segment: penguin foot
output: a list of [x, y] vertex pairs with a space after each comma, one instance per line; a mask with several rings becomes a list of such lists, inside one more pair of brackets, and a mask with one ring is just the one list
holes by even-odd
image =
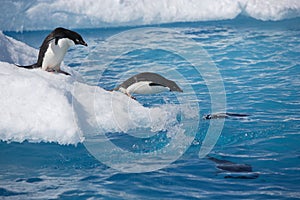
[[136, 98], [127, 92], [126, 91], [126, 95], [135, 100], [136, 100]]
[[66, 72], [61, 70], [56, 71], [59, 73], [63, 73], [63, 74], [71, 76], [72, 75]]
[[50, 72], [55, 73], [53, 72], [57, 73], [61, 73], [67, 75], [72, 75], [68, 73], [59, 69], [59, 70], [52, 69], [48, 69], [45, 71]]

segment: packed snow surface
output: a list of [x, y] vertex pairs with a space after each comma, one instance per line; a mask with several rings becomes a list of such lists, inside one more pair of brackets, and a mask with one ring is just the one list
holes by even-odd
[[0, 115], [0, 140], [9, 142], [14, 141], [21, 142], [26, 140], [30, 142], [55, 142], [61, 144], [76, 144], [84, 140], [85, 135], [82, 133], [88, 131], [89, 134], [104, 134], [108, 132], [122, 132], [133, 131], [140, 128], [147, 129], [151, 132], [155, 132], [172, 128], [173, 131], [176, 123], [176, 116], [180, 111], [179, 106], [165, 104], [161, 106], [149, 108], [145, 107], [138, 102], [119, 92], [113, 92], [107, 91], [99, 87], [89, 85], [79, 80], [78, 74], [68, 67], [63, 65], [65, 71], [71, 72], [72, 76], [46, 72], [40, 69], [35, 69], [29, 70], [17, 67], [13, 63], [28, 63], [36, 61], [37, 50], [30, 47], [25, 44], [15, 40], [0, 33], [0, 52], [1, 56], [0, 63], [0, 106], [1, 110]]

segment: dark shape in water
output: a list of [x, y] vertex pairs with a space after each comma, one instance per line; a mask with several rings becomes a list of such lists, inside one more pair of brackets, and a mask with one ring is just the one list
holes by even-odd
[[228, 175], [224, 176], [224, 178], [237, 179], [255, 179], [259, 177], [259, 174], [257, 173], [246, 173], [248, 174], [233, 175]]
[[234, 172], [252, 172], [252, 166], [247, 164], [240, 164], [234, 163], [230, 161], [218, 159], [210, 156], [208, 156], [208, 159], [216, 163], [217, 165], [218, 163], [217, 168], [225, 171]]
[[26, 180], [27, 183], [31, 183], [40, 182], [44, 180], [40, 178], [29, 178]]
[[225, 112], [227, 113], [216, 113], [212, 114], [204, 115], [203, 119], [216, 119], [225, 118], [234, 117], [238, 117], [242, 118], [243, 117], [247, 117], [251, 115], [245, 114], [231, 113]]
[[210, 156], [207, 156], [208, 159], [216, 163], [217, 165], [216, 167], [222, 171], [221, 173], [225, 172], [226, 173], [230, 173], [223, 177], [225, 178], [244, 179], [254, 179], [258, 177], [260, 175], [257, 173], [253, 173], [252, 166], [248, 164], [240, 164], [232, 162], [231, 161], [218, 159]]
[[29, 178], [27, 179], [23, 178], [19, 178], [21, 179], [17, 179], [16, 182], [24, 182], [24, 181], [28, 183], [31, 183], [40, 182], [44, 180], [40, 178]]

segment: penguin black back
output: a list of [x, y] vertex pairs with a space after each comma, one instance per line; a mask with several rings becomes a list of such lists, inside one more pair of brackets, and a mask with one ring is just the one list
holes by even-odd
[[150, 72], [142, 72], [142, 73], [135, 75], [132, 77], [123, 82], [121, 85], [114, 89], [114, 90], [118, 90], [121, 87], [127, 88], [131, 85], [138, 82], [143, 81], [150, 81], [153, 82], [148, 85], [152, 86], [162, 86], [170, 88], [171, 92], [172, 91], [184, 92], [182, 90], [175, 82], [165, 78], [162, 76], [158, 74]]

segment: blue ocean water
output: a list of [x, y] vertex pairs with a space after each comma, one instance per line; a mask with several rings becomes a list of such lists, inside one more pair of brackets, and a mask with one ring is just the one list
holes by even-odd
[[[246, 179], [241, 174], [218, 169], [216, 163], [206, 158], [199, 159], [198, 154], [210, 120], [201, 120], [198, 131], [192, 144], [182, 157], [165, 168], [156, 171], [144, 173], [122, 173], [103, 164], [94, 158], [87, 150], [83, 144], [73, 145], [59, 145], [55, 143], [12, 143], [0, 142], [0, 197], [5, 199], [153, 199], [300, 199], [300, 150], [299, 146], [300, 96], [300, 18], [275, 22], [263, 22], [245, 18], [239, 18], [234, 20], [209, 22], [167, 24], [159, 27], [175, 30], [199, 43], [208, 53], [220, 72], [225, 87], [228, 112], [250, 114], [245, 118], [227, 118], [217, 143], [209, 155], [221, 159], [240, 164], [250, 164], [254, 172], [246, 175]], [[103, 73], [103, 77], [99, 81], [99, 72], [88, 65], [88, 53], [74, 48], [70, 50], [65, 59], [65, 64], [80, 72], [87, 82], [110, 90], [119, 79], [118, 75], [136, 66], [145, 65], [154, 60], [162, 65], [185, 64], [180, 57], [158, 50], [141, 49], [127, 54], [126, 59], [118, 58], [111, 68]], [[85, 29], [79, 30], [92, 49], [97, 49], [101, 42], [114, 35], [136, 27], [121, 28]], [[210, 113], [210, 96], [203, 80], [198, 77], [193, 77], [193, 70], [181, 71], [184, 77], [191, 77], [193, 87], [199, 99], [200, 116]], [[37, 48], [48, 31], [18, 32], [6, 32], [6, 34]], [[166, 102], [177, 103], [170, 93], [166, 100], [163, 95], [136, 97], [146, 106], [158, 105]], [[117, 144], [134, 150], [134, 142], [121, 134], [113, 136]], [[152, 149], [162, 144], [154, 140], [141, 148]], [[162, 136], [160, 140], [164, 146], [167, 141]]]

